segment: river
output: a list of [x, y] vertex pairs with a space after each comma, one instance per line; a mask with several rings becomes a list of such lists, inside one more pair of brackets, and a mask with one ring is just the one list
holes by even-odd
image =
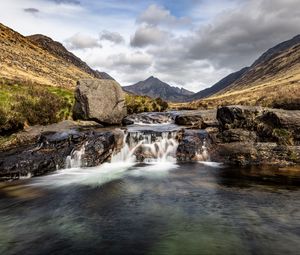
[[[166, 254], [274, 254], [300, 254], [300, 193], [299, 182], [278, 181], [276, 177], [267, 179], [257, 176], [245, 175], [245, 169], [230, 168], [214, 162], [206, 161], [178, 163], [174, 156], [177, 144], [173, 134], [176, 126], [169, 124], [163, 125], [134, 125], [129, 128], [122, 151], [114, 155], [111, 163], [106, 163], [98, 167], [86, 168], [80, 164], [80, 155], [84, 150], [77, 152], [65, 161], [68, 167], [46, 176], [31, 178], [0, 184], [0, 255], [20, 254], [24, 255], [35, 254], [151, 254], [155, 255]], [[141, 148], [148, 157], [138, 161], [133, 152]]]

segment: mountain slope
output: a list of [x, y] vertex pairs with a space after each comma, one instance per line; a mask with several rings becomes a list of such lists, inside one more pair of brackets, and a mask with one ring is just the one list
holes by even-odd
[[294, 105], [293, 108], [300, 106], [300, 34], [298, 36], [279, 44], [265, 52], [262, 56], [258, 58], [242, 76], [227, 87], [206, 99], [202, 100], [199, 104], [207, 103], [213, 106], [224, 104], [243, 104], [254, 105], [288, 107], [288, 105]]
[[224, 89], [240, 78], [249, 68], [250, 67], [246, 67], [236, 72], [230, 74], [222, 79], [211, 87], [198, 92], [191, 96], [186, 100], [190, 101], [205, 98], [210, 96]]
[[300, 35], [299, 35], [289, 40], [279, 44], [265, 52], [262, 56], [257, 59], [251, 66], [242, 76], [242, 77], [233, 83], [223, 91], [220, 92], [239, 90], [252, 87], [263, 83], [270, 82], [280, 82], [284, 77], [288, 80], [293, 77], [288, 77], [293, 74], [297, 74], [299, 70], [300, 58]]
[[77, 80], [81, 78], [88, 78], [101, 77], [101, 74], [96, 74], [97, 71], [94, 71], [78, 58], [68, 51], [60, 44], [47, 37], [41, 36], [34, 36], [27, 38], [0, 23], [0, 59], [1, 63], [0, 70], [0, 78], [3, 80], [9, 80], [30, 83], [35, 83], [44, 85], [57, 86], [68, 88], [73, 88], [75, 85]]
[[100, 72], [91, 68], [83, 61], [72, 53], [67, 50], [61, 43], [53, 40], [51, 38], [44, 35], [38, 34], [34, 34], [36, 35], [27, 36], [28, 39], [35, 44], [41, 48], [42, 48], [47, 51], [51, 54], [64, 60], [70, 63], [71, 63], [83, 71], [95, 77], [95, 78], [104, 79], [113, 79], [110, 75], [104, 72]]
[[98, 72], [92, 69], [84, 62], [79, 58], [72, 53], [66, 50], [66, 48], [60, 43], [44, 35], [38, 34], [29, 36], [25, 37], [27, 38], [33, 43], [55, 56], [65, 60], [70, 63], [74, 65], [83, 71], [95, 77], [96, 78], [102, 78]]
[[145, 95], [153, 98], [157, 98], [159, 97], [165, 100], [169, 101], [180, 102], [185, 101], [187, 96], [194, 94], [194, 93], [183, 88], [174, 87], [152, 76], [147, 79], [143, 81], [141, 81], [133, 85], [123, 87], [124, 90], [138, 95]]

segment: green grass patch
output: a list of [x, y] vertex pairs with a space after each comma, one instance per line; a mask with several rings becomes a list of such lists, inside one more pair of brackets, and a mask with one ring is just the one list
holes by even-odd
[[153, 99], [149, 97], [145, 96], [139, 96], [130, 94], [126, 94], [125, 99], [128, 114], [138, 113], [145, 112], [160, 112], [165, 111], [168, 107], [168, 103], [164, 101], [160, 98]]
[[284, 145], [292, 145], [294, 144], [293, 139], [293, 135], [288, 130], [284, 129], [275, 128], [272, 133], [273, 137], [275, 137], [276, 138], [278, 143]]
[[38, 125], [36, 124], [46, 125], [70, 118], [74, 101], [73, 91], [63, 88], [44, 86], [34, 84], [21, 84], [17, 83], [11, 84], [0, 84], [0, 135], [9, 135], [23, 128], [25, 124], [32, 125]]

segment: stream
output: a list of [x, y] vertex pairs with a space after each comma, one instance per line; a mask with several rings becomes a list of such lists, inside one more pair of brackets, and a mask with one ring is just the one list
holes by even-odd
[[151, 254], [155, 255], [166, 254], [240, 254], [300, 254], [300, 188], [296, 184], [269, 180], [257, 177], [245, 176], [243, 169], [227, 167], [219, 163], [209, 161], [209, 156], [204, 144], [201, 157], [204, 161], [180, 163], [176, 162], [176, 151], [178, 144], [175, 138], [176, 132], [179, 128], [170, 121], [162, 124], [149, 123], [145, 124], [139, 121], [129, 127], [124, 136], [123, 147], [120, 151], [114, 154], [110, 162], [97, 167], [86, 168], [82, 165], [81, 156], [84, 152], [84, 148], [75, 152], [66, 159], [66, 168], [45, 176], [24, 179], [12, 182], [0, 183], [0, 254], [6, 255], [15, 254], [102, 254]]

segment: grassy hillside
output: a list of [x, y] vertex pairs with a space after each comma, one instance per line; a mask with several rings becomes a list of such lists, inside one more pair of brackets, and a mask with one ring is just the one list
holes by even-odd
[[265, 53], [243, 74], [241, 78], [237, 80], [229, 86], [208, 98], [179, 106], [188, 105], [190, 107], [199, 108], [210, 108], [222, 105], [238, 104], [249, 105], [257, 105], [290, 109], [300, 109], [300, 36], [296, 36], [296, 37], [288, 41], [282, 43], [272, 48]]
[[68, 88], [75, 87], [76, 81], [81, 78], [92, 78], [92, 76], [71, 63], [60, 58], [39, 47], [27, 38], [0, 23], [0, 60], [1, 64], [0, 73], [0, 77], [6, 80], [11, 80], [26, 83], [33, 83], [52, 86], [58, 86]]

